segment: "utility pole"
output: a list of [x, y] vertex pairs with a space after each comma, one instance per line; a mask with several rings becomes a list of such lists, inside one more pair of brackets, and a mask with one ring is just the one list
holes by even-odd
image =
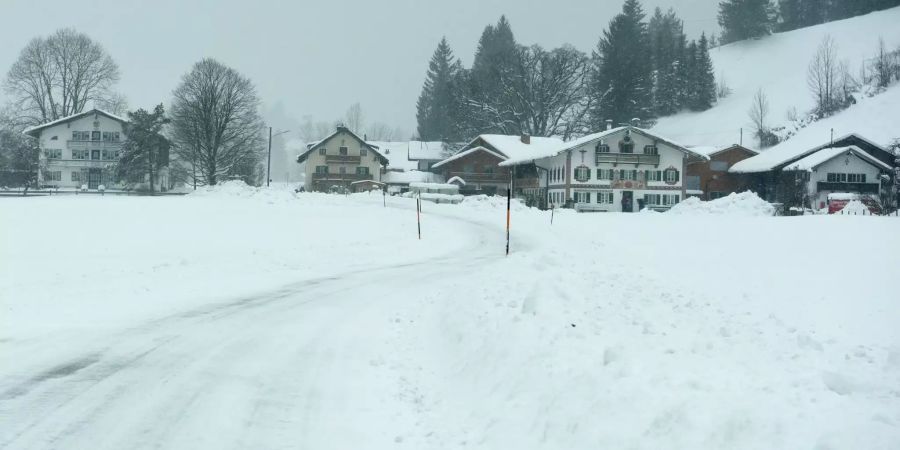
[[272, 126], [268, 127], [269, 132], [268, 145], [267, 170], [267, 187], [269, 187], [271, 179], [270, 173], [271, 163], [271, 158], [272, 136]]

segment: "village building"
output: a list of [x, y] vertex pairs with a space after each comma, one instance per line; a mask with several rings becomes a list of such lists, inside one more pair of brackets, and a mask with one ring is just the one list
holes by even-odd
[[416, 169], [424, 172], [431, 171], [433, 166], [444, 159], [447, 151], [447, 147], [445, 143], [438, 141], [411, 141], [408, 143], [407, 154], [408, 160], [416, 163]]
[[460, 186], [461, 195], [476, 195], [480, 194], [491, 195], [505, 195], [508, 187], [520, 182], [524, 187], [538, 184], [538, 174], [528, 168], [518, 169], [513, 181], [513, 167], [501, 165], [504, 161], [513, 160], [530, 159], [563, 146], [563, 141], [556, 138], [532, 137], [526, 134], [519, 136], [485, 134], [477, 137], [463, 147], [455, 154], [433, 165], [432, 169], [443, 176], [448, 182]]
[[889, 194], [889, 187], [895, 158], [890, 151], [858, 134], [850, 134], [821, 145], [810, 148], [803, 148], [789, 140], [756, 156], [737, 163], [730, 169], [731, 173], [745, 175], [752, 190], [768, 201], [796, 207], [822, 209], [826, 207], [828, 194], [845, 193], [865, 195], [877, 199]]
[[361, 181], [372, 181], [381, 183], [389, 161], [375, 146], [371, 145], [343, 126], [338, 126], [334, 133], [322, 140], [308, 145], [306, 150], [297, 157], [297, 163], [305, 163], [306, 190], [320, 192], [344, 192], [353, 191], [358, 185], [360, 189], [368, 189], [371, 185], [355, 183]]
[[[137, 180], [118, 180], [112, 168], [118, 160], [126, 137], [127, 120], [102, 110], [93, 109], [44, 124], [26, 129], [24, 133], [37, 139], [40, 151], [39, 158], [38, 181], [39, 187], [76, 190], [123, 189], [128, 188], [141, 189], [149, 189], [149, 175]], [[155, 177], [155, 191], [166, 191], [170, 186], [166, 166]]]
[[740, 161], [756, 156], [760, 152], [737, 144], [724, 146], [698, 147], [687, 147], [692, 151], [707, 156], [708, 159], [695, 161], [688, 164], [685, 178], [686, 192], [688, 196], [696, 195], [704, 200], [713, 200], [727, 196], [733, 193], [749, 190], [750, 180], [746, 175], [735, 173], [730, 173], [729, 169]]
[[583, 211], [636, 212], [642, 209], [666, 210], [683, 200], [687, 195], [684, 178], [687, 166], [691, 163], [708, 160], [706, 156], [634, 126], [613, 128], [566, 143], [536, 156], [513, 159], [500, 163], [504, 167], [516, 167], [519, 171], [540, 173], [539, 184], [524, 186], [517, 191], [522, 195], [545, 197], [551, 206], [568, 206]]

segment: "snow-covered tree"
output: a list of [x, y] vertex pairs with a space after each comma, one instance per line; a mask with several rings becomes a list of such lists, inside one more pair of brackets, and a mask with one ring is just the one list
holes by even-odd
[[459, 122], [462, 118], [461, 110], [462, 106], [460, 100], [462, 87], [457, 85], [459, 72], [463, 70], [461, 62], [455, 58], [446, 38], [442, 38], [430, 61], [425, 83], [417, 103], [417, 117], [419, 137], [424, 140], [460, 140], [460, 129]]
[[129, 121], [125, 128], [128, 138], [122, 146], [122, 151], [114, 169], [117, 177], [126, 182], [133, 180], [143, 181], [146, 177], [149, 181], [149, 191], [153, 192], [158, 174], [160, 169], [168, 165], [169, 159], [170, 142], [162, 134], [163, 128], [171, 121], [166, 117], [164, 108], [162, 104], [156, 106], [152, 112], [141, 109], [128, 113]]
[[725, 43], [748, 39], [757, 38], [770, 34], [775, 13], [773, 7], [768, 0], [725, 0], [719, 3], [718, 22], [723, 30], [721, 41]]

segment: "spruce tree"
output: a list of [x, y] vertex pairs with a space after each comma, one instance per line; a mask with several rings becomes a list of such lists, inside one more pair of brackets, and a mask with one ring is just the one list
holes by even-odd
[[771, 33], [773, 13], [769, 0], [724, 0], [719, 4], [718, 23], [723, 28], [722, 42], [727, 43], [742, 40], [762, 37]]
[[457, 127], [458, 113], [457, 72], [461, 71], [461, 63], [455, 58], [446, 38], [442, 38], [431, 59], [425, 82], [417, 104], [418, 135], [422, 140], [455, 140], [460, 138]]
[[670, 115], [676, 113], [679, 107], [679, 89], [678, 68], [682, 55], [681, 44], [685, 39], [682, 22], [671, 8], [665, 15], [657, 7], [649, 23], [648, 31], [655, 82], [654, 97], [655, 113], [660, 116]]
[[125, 130], [128, 138], [122, 146], [121, 154], [115, 165], [116, 176], [121, 180], [142, 180], [146, 177], [149, 181], [149, 188], [152, 193], [160, 170], [168, 164], [171, 143], [161, 134], [164, 126], [171, 122], [165, 115], [164, 106], [161, 104], [156, 106], [152, 112], [141, 109], [128, 113], [129, 122]]
[[691, 97], [688, 106], [695, 111], [701, 111], [711, 108], [716, 99], [716, 88], [714, 70], [708, 50], [708, 41], [704, 32], [701, 37], [695, 48], [695, 56], [692, 76], [691, 77], [692, 88]]
[[593, 78], [590, 89], [597, 100], [596, 105], [591, 112], [591, 118], [594, 126], [599, 128], [607, 118], [617, 124], [629, 122], [633, 118], [647, 119], [653, 117], [653, 86], [651, 62], [646, 24], [642, 21], [645, 16], [638, 0], [626, 0], [622, 12], [613, 18], [600, 40], [595, 55]]
[[486, 132], [515, 133], [510, 124], [514, 122], [511, 118], [498, 114], [509, 102], [507, 94], [500, 83], [503, 75], [515, 70], [518, 54], [518, 48], [510, 25], [505, 16], [501, 16], [497, 24], [487, 26], [481, 36], [471, 70], [468, 77], [467, 96], [471, 101], [467, 102], [465, 116], [468, 134], [478, 134]]

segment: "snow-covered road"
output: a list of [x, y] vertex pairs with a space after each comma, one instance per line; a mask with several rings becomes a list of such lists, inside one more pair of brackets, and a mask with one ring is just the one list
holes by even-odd
[[[900, 265], [900, 219], [875, 217], [775, 217], [711, 213], [590, 215], [558, 210], [551, 226], [548, 214], [513, 203], [512, 255], [503, 257], [505, 200], [475, 197], [457, 205], [424, 205], [422, 241], [417, 239], [413, 199], [361, 195], [344, 197], [226, 186], [183, 198], [44, 198], [0, 201], [0, 449], [238, 448], [371, 449], [555, 449], [562, 448], [701, 449], [896, 449], [900, 438], [900, 336], [897, 291], [889, 282]], [[63, 228], [55, 218], [71, 218]]]
[[472, 237], [468, 244], [448, 255], [435, 257], [425, 262], [415, 260], [338, 273], [285, 286], [276, 290], [220, 303], [145, 322], [112, 335], [54, 365], [34, 373], [18, 374], [16, 382], [0, 385], [0, 447], [12, 449], [265, 448], [383, 448], [400, 442], [417, 425], [415, 397], [403, 398], [404, 380], [391, 371], [403, 363], [390, 322], [397, 320], [395, 312], [431, 291], [453, 289], [453, 284], [504, 256], [486, 244], [486, 227], [459, 219], [455, 224], [459, 232]]

